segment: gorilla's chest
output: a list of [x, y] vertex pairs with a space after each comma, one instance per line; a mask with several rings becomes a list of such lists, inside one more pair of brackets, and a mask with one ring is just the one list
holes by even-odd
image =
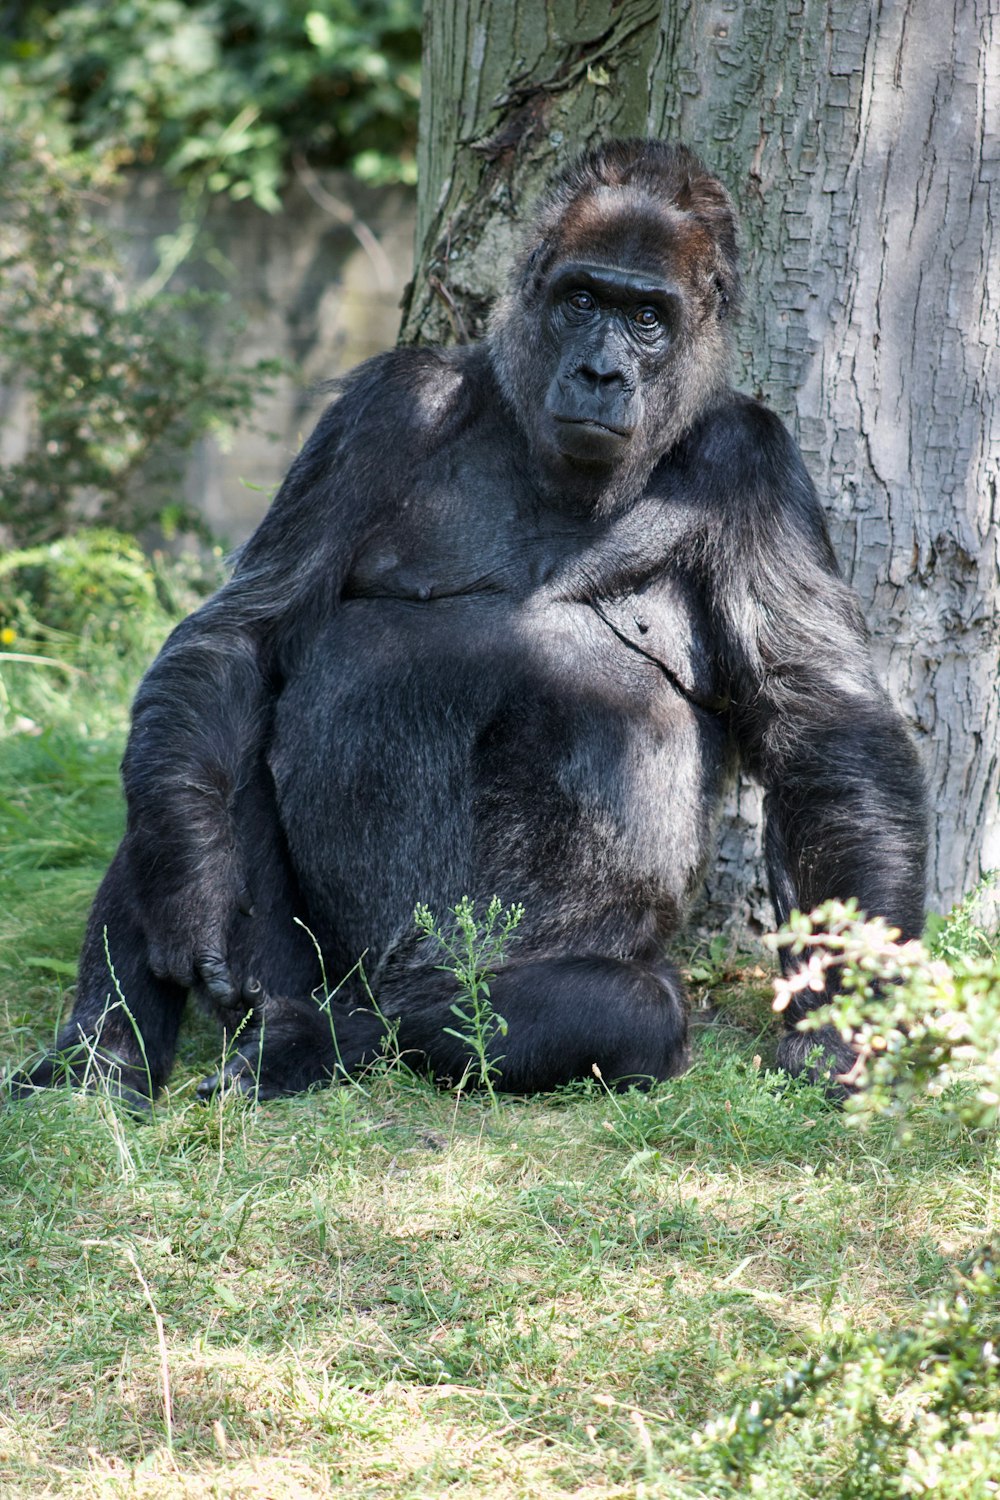
[[[560, 848], [555, 862], [576, 868], [573, 829], [592, 828], [609, 886], [617, 891], [635, 877], [672, 909], [680, 905], [708, 836], [714, 800], [726, 774], [728, 727], [721, 703], [707, 602], [671, 540], [669, 516], [637, 513], [618, 522], [578, 521], [516, 505], [484, 466], [464, 505], [414, 503], [361, 547], [338, 606], [290, 676], [278, 701], [269, 760], [296, 868], [317, 911], [390, 871], [403, 871], [410, 884], [385, 923], [399, 922], [417, 898], [447, 906], [462, 890], [509, 888], [529, 893], [537, 850]], [[351, 943], [376, 946], [365, 917]]]
[[386, 670], [395, 662], [408, 678], [448, 670], [454, 682], [530, 675], [564, 694], [598, 692], [639, 710], [663, 696], [677, 695], [713, 713], [724, 707], [706, 601], [698, 583], [681, 561], [686, 537], [685, 514], [662, 501], [647, 501], [619, 518], [580, 517], [547, 510], [521, 491], [510, 472], [494, 471], [479, 460], [474, 487], [461, 467], [423, 490], [419, 484], [395, 511], [392, 521], [367, 538], [355, 560], [342, 599], [340, 625], [344, 668], [378, 659]]
[[382, 507], [382, 517], [357, 551], [344, 592], [345, 598], [394, 599], [420, 603], [465, 597], [522, 598], [542, 584], [561, 560], [581, 548], [580, 527], [563, 517], [537, 514], [514, 474], [484, 454], [473, 467], [458, 455], [439, 464], [432, 476], [414, 475], [409, 490]]

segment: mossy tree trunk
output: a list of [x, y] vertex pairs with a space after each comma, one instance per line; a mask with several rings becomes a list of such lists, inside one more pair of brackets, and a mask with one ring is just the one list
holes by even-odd
[[[428, 7], [421, 144], [416, 277], [404, 314], [404, 340], [478, 337], [501, 274], [515, 222], [551, 169], [587, 144], [614, 134], [663, 135], [693, 145], [731, 189], [741, 211], [746, 293], [739, 347], [741, 384], [770, 403], [796, 434], [824, 500], [838, 556], [862, 599], [884, 676], [918, 737], [927, 767], [934, 819], [929, 890], [934, 905], [948, 905], [1000, 861], [1000, 18], [995, 0], [788, 0], [765, 6], [722, 0], [696, 4], [654, 0], [436, 0]], [[734, 800], [709, 892], [709, 914], [768, 920], [760, 888], [756, 793], [743, 785]]]

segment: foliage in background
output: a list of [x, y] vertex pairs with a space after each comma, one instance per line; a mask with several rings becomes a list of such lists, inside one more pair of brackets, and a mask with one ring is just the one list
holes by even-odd
[[367, 181], [415, 181], [414, 149], [419, 91], [420, 0], [131, 0], [110, 6], [54, 3], [29, 5], [6, 47], [8, 76], [61, 102], [77, 147], [120, 164], [151, 163], [196, 192], [224, 192], [276, 211], [281, 187], [297, 154], [316, 165], [345, 165]]
[[158, 604], [153, 573], [144, 553], [133, 539], [111, 531], [95, 530], [29, 549], [10, 551], [0, 558], [0, 641], [24, 646], [65, 641], [77, 651], [87, 640], [118, 644], [123, 650], [135, 643], [135, 633]]
[[13, 549], [0, 556], [0, 736], [11, 727], [34, 730], [72, 716], [73, 695], [67, 685], [79, 682], [94, 703], [103, 696], [122, 699], [114, 719], [121, 719], [136, 681], [176, 619], [189, 612], [222, 583], [226, 572], [219, 546], [175, 558], [158, 551], [146, 553], [134, 537], [98, 527], [26, 549]]
[[178, 614], [189, 610], [223, 581], [224, 570], [218, 546], [205, 560], [193, 557], [166, 560], [162, 553], [147, 554], [134, 537], [103, 528], [95, 528], [27, 549], [13, 550], [0, 557], [0, 643], [66, 649], [72, 660], [87, 660], [91, 647], [113, 647], [121, 654], [146, 647], [151, 631], [164, 631]]
[[248, 415], [254, 400], [281, 367], [273, 360], [242, 367], [231, 363], [231, 347], [209, 354], [198, 321], [213, 298], [200, 293], [141, 297], [128, 289], [112, 246], [90, 217], [107, 179], [103, 172], [80, 159], [56, 156], [44, 134], [0, 122], [0, 380], [9, 401], [21, 392], [30, 404], [26, 450], [0, 463], [0, 519], [17, 541], [34, 542], [50, 538], [86, 520], [137, 527], [168, 507], [178, 511], [177, 476], [182, 455], [206, 432], [225, 432]]
[[777, 981], [776, 1011], [785, 1009], [799, 991], [825, 992], [833, 976], [839, 993], [833, 1004], [812, 1013], [801, 1029], [816, 1029], [832, 1021], [859, 1051], [853, 1080], [861, 1090], [850, 1103], [857, 1115], [884, 1114], [904, 1122], [914, 1104], [931, 1095], [975, 1129], [994, 1129], [1000, 1112], [1000, 945], [971, 921], [972, 897], [948, 923], [938, 925], [935, 935], [937, 955], [920, 941], [899, 942], [899, 933], [880, 918], [863, 920], [855, 903], [826, 902], [809, 915], [793, 913], [786, 927], [769, 941], [802, 961], [796, 972]]

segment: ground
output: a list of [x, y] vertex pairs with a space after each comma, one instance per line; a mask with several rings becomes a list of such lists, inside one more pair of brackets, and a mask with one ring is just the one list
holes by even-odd
[[[256, 1108], [232, 1097], [198, 1105], [193, 1084], [217, 1058], [216, 1036], [204, 1022], [189, 1024], [176, 1072], [150, 1123], [138, 1123], [102, 1096], [54, 1093], [0, 1115], [0, 1390], [0, 1489], [5, 1497], [358, 1496], [636, 1497], [953, 1495], [964, 1500], [1000, 1493], [995, 1365], [983, 1350], [1000, 1322], [995, 1286], [959, 1327], [954, 1279], [994, 1231], [998, 1190], [996, 1135], [970, 1132], [927, 1103], [905, 1135], [881, 1122], [862, 1131], [813, 1089], [769, 1071], [776, 1033], [765, 963], [716, 948], [688, 956], [697, 1013], [690, 1073], [647, 1094], [610, 1095], [598, 1082], [535, 1100], [444, 1094], [390, 1061], [357, 1084]], [[121, 828], [116, 783], [127, 697], [125, 670], [99, 687], [45, 679], [24, 702], [43, 731], [0, 738], [0, 1015], [3, 1060], [13, 1063], [50, 1039], [71, 977], [88, 902]], [[966, 1337], [985, 1361], [957, 1420], [940, 1391]], [[943, 1323], [920, 1363], [893, 1355], [895, 1331], [921, 1327], [938, 1307]], [[802, 1393], [782, 1416], [782, 1380], [798, 1371]], [[13, 728], [20, 685], [6, 666], [7, 728]]]

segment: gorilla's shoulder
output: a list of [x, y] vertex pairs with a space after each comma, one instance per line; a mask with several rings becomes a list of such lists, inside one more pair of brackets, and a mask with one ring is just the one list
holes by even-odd
[[438, 347], [400, 347], [375, 356], [333, 384], [338, 423], [357, 436], [380, 434], [396, 443], [410, 441], [432, 447], [455, 436], [486, 409], [496, 408], [495, 382], [484, 347], [472, 345], [446, 349]]
[[720, 500], [745, 512], [789, 512], [798, 515], [811, 526], [817, 524], [821, 513], [816, 493], [795, 441], [779, 417], [759, 401], [738, 392], [728, 392], [699, 418], [683, 441], [679, 458], [704, 491], [713, 492]]
[[783, 478], [788, 468], [802, 469], [802, 462], [791, 436], [778, 416], [761, 402], [737, 391], [728, 391], [707, 409], [691, 428], [684, 442], [684, 458], [704, 468], [730, 474], [737, 464], [747, 477], [780, 479], [773, 471], [777, 467], [781, 469]]

